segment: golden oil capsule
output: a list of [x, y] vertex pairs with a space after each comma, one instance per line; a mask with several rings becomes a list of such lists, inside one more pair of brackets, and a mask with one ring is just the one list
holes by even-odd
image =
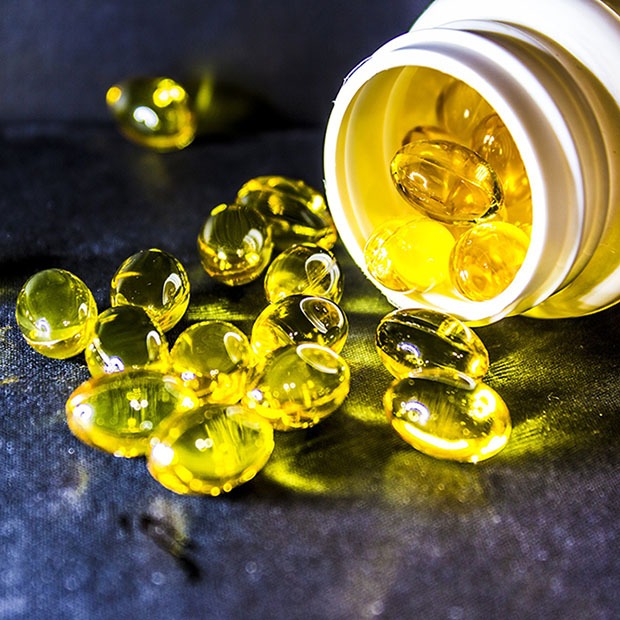
[[266, 307], [254, 321], [250, 339], [252, 348], [259, 359], [263, 359], [270, 355], [277, 349], [306, 342], [313, 342], [330, 348], [339, 354], [347, 339], [349, 328], [348, 319], [340, 307], [333, 301], [315, 296], [292, 295]]
[[145, 147], [162, 152], [182, 149], [189, 145], [195, 137], [197, 121], [187, 93], [183, 87], [172, 79], [164, 77], [151, 78], [139, 77], [121, 82], [110, 87], [106, 94], [106, 104], [117, 121], [119, 129], [126, 138]]
[[530, 195], [530, 189], [527, 175], [517, 147], [510, 133], [498, 115], [494, 113], [483, 119], [474, 130], [472, 137], [472, 148], [493, 168], [501, 183], [504, 194], [504, 200], [507, 210], [512, 205], [527, 199]]
[[172, 255], [159, 249], [152, 248], [138, 252], [125, 260], [114, 275], [111, 282], [111, 303], [113, 307], [123, 305], [136, 305], [142, 307], [161, 330], [165, 333], [180, 321], [189, 305], [190, 295], [190, 286], [187, 273], [181, 262]]
[[271, 227], [276, 247], [281, 250], [298, 243], [311, 242], [330, 250], [337, 240], [337, 231], [324, 199], [319, 192], [302, 181], [280, 176], [260, 176], [248, 181], [239, 189], [236, 199], [237, 203], [254, 207], [263, 215]]
[[470, 86], [459, 80], [454, 80], [442, 90], [437, 100], [437, 115], [440, 126], [447, 132], [452, 135], [454, 140], [469, 144], [474, 129], [482, 119], [492, 113], [493, 109], [481, 95]]
[[455, 317], [438, 311], [415, 309], [398, 309], [384, 316], [377, 327], [375, 335], [375, 344], [377, 352], [386, 369], [398, 379], [410, 376], [422, 376], [436, 378], [457, 385], [466, 386], [483, 378], [489, 368], [489, 356], [486, 348], [474, 331]]
[[148, 470], [156, 480], [171, 491], [181, 494], [204, 494], [216, 496], [252, 479], [262, 468], [270, 457], [274, 447], [274, 431], [270, 424], [251, 411], [239, 405], [203, 405], [189, 412], [178, 412], [168, 417], [157, 428], [151, 437], [147, 462]]
[[258, 210], [250, 206], [221, 204], [212, 210], [201, 230], [198, 239], [198, 250], [203, 268], [213, 279], [230, 286], [243, 285], [257, 279], [267, 266], [271, 258], [273, 247], [271, 227]]
[[195, 393], [184, 385], [180, 378], [149, 370], [131, 370], [123, 372], [94, 377], [81, 384], [70, 396], [65, 407], [69, 428], [76, 437], [88, 445], [108, 452], [116, 456], [129, 457], [144, 455], [147, 450], [149, 437], [159, 422], [174, 412], [186, 412], [198, 406], [199, 400]]
[[294, 244], [282, 252], [273, 260], [266, 273], [264, 281], [264, 287], [267, 300], [271, 303], [279, 301], [285, 297], [296, 294], [321, 296], [337, 303], [342, 299], [344, 277], [337, 260], [332, 252], [313, 243]]
[[144, 309], [138, 306], [123, 305], [110, 308], [99, 314], [94, 326], [92, 338], [85, 350], [85, 360], [92, 376], [143, 368], [165, 372], [170, 368], [170, 359], [167, 341], [163, 333], [152, 321]]
[[396, 380], [388, 389], [384, 398], [385, 412], [393, 427], [404, 440], [418, 450], [430, 456], [441, 459], [476, 463], [494, 456], [506, 446], [512, 430], [510, 415], [506, 404], [494, 390], [483, 383], [472, 384], [469, 389], [429, 378], [420, 377]]
[[350, 370], [344, 359], [331, 349], [314, 343], [303, 343], [277, 350], [267, 360], [261, 375], [256, 384], [244, 397], [243, 403], [271, 423], [276, 430], [286, 431], [314, 426], [340, 407], [349, 393], [350, 381]]
[[27, 343], [37, 352], [51, 358], [64, 359], [76, 355], [84, 350], [90, 338], [97, 315], [97, 308], [93, 295], [83, 281], [69, 271], [54, 268], [38, 272], [29, 278], [20, 290], [16, 302], [15, 315], [18, 326]]
[[247, 382], [253, 366], [253, 356], [248, 337], [238, 328], [229, 322], [218, 320], [207, 320], [192, 325], [179, 335], [171, 351], [173, 371], [206, 402], [215, 403], [233, 404], [239, 401], [245, 393]]
[[453, 136], [449, 133], [438, 126], [430, 125], [417, 125], [410, 129], [405, 135], [400, 146], [404, 146], [412, 142], [415, 142], [421, 140], [444, 140], [453, 141]]
[[387, 221], [375, 229], [365, 245], [364, 252], [365, 263], [371, 277], [383, 286], [393, 291], [412, 292], [410, 291], [425, 292], [449, 279], [449, 259], [455, 240], [451, 233], [442, 223], [421, 216], [413, 218], [401, 218]]
[[405, 145], [398, 150], [391, 161], [390, 170], [395, 186], [408, 203], [423, 214], [442, 222], [452, 224], [481, 221], [497, 214], [503, 208], [503, 192], [497, 176], [488, 163], [472, 150], [457, 143], [443, 140], [422, 140]]
[[529, 236], [515, 225], [504, 222], [490, 222], [477, 225], [463, 234], [456, 243], [451, 256], [451, 276], [456, 289], [466, 298], [473, 301], [485, 301], [493, 298], [501, 293], [510, 285], [523, 263], [529, 244]]

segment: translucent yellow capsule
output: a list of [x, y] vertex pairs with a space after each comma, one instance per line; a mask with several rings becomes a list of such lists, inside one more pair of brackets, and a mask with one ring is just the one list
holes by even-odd
[[423, 217], [413, 218], [390, 220], [379, 226], [368, 239], [364, 249], [364, 257], [369, 274], [379, 283], [390, 290], [399, 291], [413, 291], [424, 292], [449, 279], [449, 259], [455, 240], [450, 231], [442, 223]]
[[194, 324], [180, 334], [171, 350], [171, 355], [174, 372], [206, 402], [232, 404], [238, 402], [246, 391], [246, 386], [253, 364], [253, 354], [247, 336], [233, 324], [219, 320], [209, 320]]
[[409, 143], [421, 140], [444, 140], [453, 141], [453, 136], [449, 133], [440, 127], [431, 125], [417, 125], [408, 131], [403, 138], [400, 146], [404, 146]]
[[28, 344], [36, 351], [48, 357], [62, 359], [73, 356], [84, 350], [90, 338], [97, 315], [97, 307], [91, 291], [77, 276], [63, 269], [49, 269], [39, 272], [30, 277], [19, 292], [16, 303], [15, 315], [18, 326]]
[[438, 311], [421, 309], [400, 309], [387, 314], [380, 322], [376, 330], [375, 343], [378, 354], [386, 369], [397, 378], [419, 375], [438, 378], [456, 385], [467, 386], [483, 377], [489, 369], [489, 357], [486, 348], [475, 332], [455, 317]]
[[398, 150], [392, 160], [390, 167], [392, 178], [397, 189], [412, 206], [422, 213], [436, 220], [450, 224], [479, 221], [497, 214], [503, 206], [503, 195], [501, 186], [496, 174], [486, 161], [470, 149], [457, 143], [443, 140], [422, 140], [405, 145]]
[[107, 309], [99, 315], [93, 329], [93, 336], [85, 351], [86, 362], [92, 376], [124, 371], [130, 369], [146, 368], [163, 372], [170, 368], [170, 360], [167, 341], [163, 333], [152, 321], [144, 309], [138, 306], [123, 305]]
[[118, 456], [133, 457], [145, 454], [148, 446], [148, 438], [159, 422], [174, 412], [186, 412], [198, 406], [199, 400], [195, 393], [184, 385], [180, 378], [148, 370], [130, 370], [128, 371], [95, 377], [81, 384], [69, 397], [66, 407], [68, 425], [73, 434], [87, 444]]
[[342, 299], [344, 277], [337, 260], [333, 253], [313, 243], [295, 244], [285, 250], [273, 260], [266, 273], [264, 281], [264, 287], [267, 300], [271, 303], [277, 302], [287, 296], [296, 294], [315, 295], [330, 299], [337, 303]]
[[133, 78], [111, 86], [106, 93], [106, 103], [116, 120], [123, 135], [134, 142], [157, 151], [171, 151], [184, 148], [192, 142], [195, 136], [197, 120], [190, 104], [188, 94], [182, 86], [170, 78], [159, 77], [155, 78]]
[[454, 247], [451, 258], [451, 277], [456, 288], [465, 297], [473, 301], [483, 301], [491, 299], [503, 292], [510, 284], [523, 264], [529, 244], [529, 236], [517, 226], [504, 222], [490, 222], [475, 226], [462, 235]]
[[492, 108], [478, 92], [463, 82], [455, 80], [443, 89], [437, 100], [437, 114], [441, 127], [453, 136], [456, 141], [468, 143], [474, 129], [482, 119], [493, 112]]
[[151, 439], [147, 462], [148, 470], [156, 480], [171, 491], [181, 494], [205, 494], [216, 496], [252, 479], [262, 468], [270, 457], [274, 447], [274, 432], [270, 424], [249, 410], [239, 405], [205, 405], [188, 412], [179, 412], [168, 417], [157, 427]]
[[348, 319], [340, 307], [333, 301], [315, 296], [292, 295], [266, 307], [255, 319], [251, 334], [251, 345], [257, 357], [263, 359], [279, 348], [307, 342], [313, 342], [328, 347], [337, 352], [341, 351], [347, 339], [349, 327]]
[[276, 351], [267, 361], [262, 374], [254, 388], [247, 393], [243, 400], [244, 404], [269, 421], [276, 430], [292, 430], [314, 426], [341, 406], [348, 394], [350, 385], [350, 371], [346, 362], [334, 350], [312, 343], [305, 343], [288, 347]]
[[190, 285], [186, 271], [180, 261], [170, 254], [158, 249], [149, 249], [138, 252], [125, 260], [112, 278], [111, 287], [111, 306], [136, 305], [141, 306], [160, 329], [165, 332], [172, 328], [183, 316], [189, 304], [190, 296]]
[[257, 210], [250, 206], [221, 204], [213, 209], [200, 232], [198, 239], [198, 249], [204, 270], [214, 279], [229, 286], [246, 284], [258, 278], [270, 261], [273, 248], [271, 229], [264, 217]]
[[493, 168], [501, 183], [504, 194], [504, 201], [508, 210], [511, 205], [521, 202], [531, 194], [527, 175], [519, 152], [510, 133], [498, 115], [493, 113], [482, 120], [474, 130], [472, 137], [472, 148]]
[[280, 250], [297, 243], [312, 242], [326, 249], [332, 248], [337, 238], [337, 231], [324, 199], [320, 193], [302, 181], [280, 176], [262, 176], [250, 180], [243, 185], [238, 192], [236, 202], [254, 207], [266, 218], [273, 230], [274, 242]]
[[416, 449], [430, 456], [442, 459], [475, 463], [493, 457], [507, 445], [512, 428], [508, 407], [495, 391], [483, 383], [472, 384], [469, 389], [427, 378], [404, 378], [393, 383], [387, 391], [384, 398], [385, 411], [393, 427], [402, 438]]

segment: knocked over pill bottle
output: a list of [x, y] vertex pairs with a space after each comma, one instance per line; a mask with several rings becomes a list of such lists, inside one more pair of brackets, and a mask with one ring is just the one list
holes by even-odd
[[523, 314], [543, 319], [587, 315], [620, 301], [620, 30], [620, 3], [614, 0], [523, 0], [516, 2], [493, 0], [435, 0], [408, 32], [387, 43], [349, 73], [335, 101], [326, 130], [324, 152], [326, 197], [342, 240], [354, 260], [368, 276], [363, 247], [374, 231], [388, 220], [405, 216], [410, 208], [395, 187], [389, 166], [404, 137], [414, 127], [434, 127], [447, 87], [456, 82], [474, 90], [490, 112], [497, 114], [510, 134], [528, 178], [530, 202], [529, 244], [520, 268], [506, 288], [490, 299], [474, 300], [466, 298], [450, 286], [401, 293], [376, 284], [396, 307], [425, 307], [445, 311], [473, 324], [487, 324], [508, 315]]

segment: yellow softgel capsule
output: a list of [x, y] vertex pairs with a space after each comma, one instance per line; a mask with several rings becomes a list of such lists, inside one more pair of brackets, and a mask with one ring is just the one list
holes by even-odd
[[393, 427], [404, 440], [418, 450], [430, 456], [442, 459], [475, 463], [492, 457], [505, 447], [511, 434], [512, 426], [508, 408], [500, 396], [491, 388], [483, 383], [472, 384], [469, 389], [427, 378], [405, 378], [395, 381], [388, 389], [384, 398], [385, 412]]
[[93, 295], [83, 281], [69, 271], [54, 268], [38, 272], [29, 278], [20, 290], [16, 302], [15, 315], [18, 326], [26, 341], [34, 350], [48, 357], [62, 359], [74, 356], [83, 351], [91, 337], [93, 326], [97, 317], [97, 308]]
[[144, 455], [147, 449], [149, 436], [162, 419], [175, 412], [186, 412], [198, 406], [199, 400], [196, 394], [184, 385], [180, 378], [149, 370], [131, 370], [123, 372], [94, 377], [81, 384], [69, 397], [66, 407], [68, 425], [74, 435], [87, 444], [118, 456], [129, 457]]
[[203, 268], [213, 279], [230, 286], [243, 285], [257, 279], [268, 265], [273, 251], [273, 245], [271, 228], [259, 211], [251, 206], [221, 204], [213, 209], [204, 224], [198, 237], [198, 250]]
[[510, 133], [498, 115], [493, 113], [482, 120], [474, 130], [471, 144], [473, 149], [493, 168], [501, 183], [504, 194], [504, 200], [507, 210], [511, 206], [530, 198], [530, 188], [527, 174], [517, 147]]
[[493, 298], [501, 293], [510, 285], [523, 263], [529, 244], [529, 237], [523, 230], [512, 224], [504, 222], [491, 222], [477, 225], [464, 233], [456, 243], [451, 256], [451, 276], [456, 289], [466, 298], [473, 301], [485, 301]]
[[439, 126], [431, 125], [417, 125], [409, 130], [402, 139], [401, 146], [404, 146], [409, 143], [421, 140], [453, 140], [453, 136]]
[[442, 223], [423, 217], [402, 219], [388, 220], [375, 229], [365, 245], [364, 256], [367, 269], [372, 278], [385, 287], [394, 291], [411, 292], [409, 291], [426, 292], [449, 279], [449, 259], [455, 240], [452, 234]]
[[212, 403], [234, 404], [240, 400], [246, 390], [246, 385], [253, 366], [253, 355], [248, 338], [241, 330], [231, 323], [220, 320], [209, 320], [194, 324], [180, 334], [171, 350], [172, 363], [174, 372], [205, 401]]
[[315, 295], [330, 299], [337, 303], [342, 299], [344, 278], [337, 260], [332, 252], [313, 243], [294, 244], [282, 252], [273, 260], [266, 273], [264, 281], [264, 287], [267, 300], [271, 303], [279, 301], [285, 297], [296, 294]]
[[261, 375], [256, 384], [244, 397], [243, 403], [271, 423], [275, 429], [285, 431], [310, 427], [315, 425], [340, 407], [349, 393], [350, 381], [350, 370], [345, 360], [332, 349], [313, 343], [303, 343], [299, 345], [286, 347], [275, 352], [267, 361]]
[[437, 99], [436, 110], [440, 126], [447, 132], [452, 135], [454, 140], [468, 143], [475, 128], [482, 119], [493, 112], [492, 108], [484, 98], [474, 89], [460, 80], [454, 80], [443, 89]]
[[148, 148], [162, 152], [183, 149], [193, 141], [196, 133], [197, 120], [187, 92], [179, 83], [167, 77], [138, 77], [121, 82], [110, 87], [106, 94], [106, 103], [116, 120], [121, 133], [130, 140]]
[[144, 309], [138, 306], [122, 305], [105, 310], [99, 315], [94, 325], [92, 338], [85, 350], [86, 363], [92, 376], [124, 371], [130, 369], [146, 368], [166, 372], [170, 366], [170, 359], [167, 341], [163, 333], [152, 321]]
[[256, 208], [266, 219], [272, 228], [274, 241], [278, 249], [283, 249], [297, 243], [312, 242], [326, 249], [332, 249], [337, 239], [337, 231], [323, 196], [316, 190], [302, 181], [280, 176], [260, 176], [246, 182], [237, 193], [236, 202]]
[[391, 176], [397, 189], [407, 202], [421, 213], [439, 221], [450, 224], [457, 224], [479, 221], [498, 214], [503, 206], [503, 195], [502, 188], [497, 176], [489, 164], [471, 149], [455, 142], [443, 140], [420, 140], [401, 147], [394, 156], [390, 165]]
[[148, 470], [156, 480], [171, 491], [181, 494], [204, 494], [216, 496], [252, 479], [262, 468], [268, 460], [274, 448], [274, 433], [271, 425], [251, 411], [239, 405], [212, 405], [203, 406], [188, 412], [181, 412], [171, 415], [158, 426], [151, 438], [147, 462]]
[[349, 329], [348, 319], [342, 309], [333, 301], [317, 296], [292, 295], [266, 307], [256, 318], [253, 325], [250, 339], [252, 348], [259, 359], [264, 359], [277, 349], [306, 342], [313, 342], [330, 348], [339, 353], [343, 348], [347, 338]]
[[159, 249], [154, 248], [138, 252], [125, 260], [111, 280], [111, 306], [137, 305], [143, 308], [158, 327], [165, 332], [172, 328], [184, 315], [190, 301], [190, 285], [187, 273], [181, 262], [174, 256]]
[[377, 327], [375, 335], [375, 344], [377, 352], [386, 369], [398, 379], [410, 376], [426, 376], [438, 378], [456, 385], [467, 386], [483, 377], [489, 369], [489, 356], [486, 348], [475, 332], [457, 318], [439, 311], [412, 308], [396, 310], [384, 316]]

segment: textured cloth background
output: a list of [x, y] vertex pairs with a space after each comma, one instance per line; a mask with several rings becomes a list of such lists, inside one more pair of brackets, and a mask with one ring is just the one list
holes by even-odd
[[[215, 283], [201, 271], [195, 246], [196, 234], [212, 206], [232, 198], [243, 181], [261, 174], [285, 174], [322, 187], [322, 131], [317, 95], [334, 96], [317, 82], [298, 123], [199, 140], [183, 152], [159, 155], [130, 144], [94, 113], [106, 81], [88, 82], [83, 101], [88, 114], [73, 100], [69, 109], [52, 98], [49, 119], [40, 87], [58, 67], [32, 65], [26, 79], [33, 103], [15, 83], [19, 95], [2, 92], [3, 118], [0, 150], [0, 619], [334, 619], [617, 618], [620, 614], [619, 576], [620, 354], [620, 310], [616, 308], [582, 319], [541, 321], [516, 316], [477, 330], [491, 353], [489, 383], [507, 400], [515, 427], [509, 446], [495, 458], [476, 466], [436, 461], [413, 450], [392, 431], [382, 412], [381, 397], [391, 379], [373, 350], [374, 328], [391, 307], [363, 277], [340, 245], [335, 248], [346, 277], [343, 304], [352, 328], [343, 355], [352, 367], [352, 392], [341, 409], [312, 430], [277, 435], [274, 456], [255, 480], [220, 498], [182, 497], [169, 492], [149, 477], [142, 459], [122, 460], [86, 447], [69, 433], [63, 412], [67, 397], [88, 375], [82, 356], [63, 361], [44, 359], [26, 346], [13, 317], [16, 292], [36, 270], [59, 266], [75, 272], [92, 288], [100, 309], [107, 307], [109, 279], [123, 259], [142, 248], [159, 247], [176, 255], [188, 267], [192, 288], [191, 308], [169, 338], [204, 317], [229, 319], [246, 332], [265, 303], [260, 281], [234, 290]], [[90, 52], [77, 59], [74, 41], [59, 47], [60, 33], [48, 44], [50, 57], [74, 59], [64, 68], [76, 97], [79, 76], [113, 53], [107, 49], [96, 55], [87, 43], [86, 29], [79, 38]], [[390, 12], [382, 21], [355, 23], [351, 37], [358, 43], [396, 34], [386, 20], [407, 25], [410, 16], [396, 19]], [[0, 39], [0, 70], [11, 76], [26, 59], [10, 56], [7, 49], [37, 50], [41, 44], [34, 31], [21, 32], [33, 45]], [[10, 30], [6, 15], [36, 21], [44, 37], [52, 37], [32, 1], [2, 5], [3, 31]], [[290, 100], [284, 88], [271, 102], [280, 111], [305, 98], [294, 88]], [[125, 13], [133, 3], [88, 3], [92, 11]], [[256, 71], [276, 77], [295, 73], [260, 60]], [[316, 13], [330, 4], [292, 2], [289, 11]], [[345, 54], [338, 48], [320, 49], [324, 63], [337, 65]], [[162, 28], [159, 2], [144, 18], [144, 27]], [[307, 23], [302, 29], [309, 56], [317, 49], [316, 32]], [[130, 41], [130, 35], [109, 26], [111, 41]], [[356, 3], [341, 3], [338, 14], [357, 14]], [[240, 11], [241, 1], [221, 5], [222, 13]], [[384, 14], [385, 3], [365, 3], [376, 15]], [[334, 90], [338, 71], [324, 68]], [[125, 45], [122, 68], [133, 70]], [[49, 2], [42, 10], [59, 21]], [[279, 47], [280, 30], [270, 38]], [[381, 41], [357, 55], [369, 54]]]

